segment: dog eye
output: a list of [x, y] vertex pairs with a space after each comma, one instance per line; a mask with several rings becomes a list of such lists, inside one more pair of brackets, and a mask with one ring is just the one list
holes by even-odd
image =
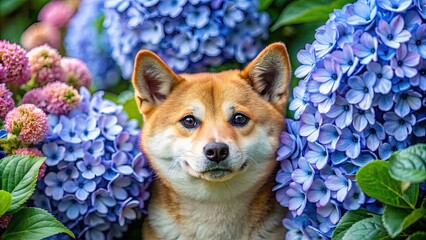
[[183, 117], [180, 121], [181, 124], [186, 128], [190, 129], [194, 128], [198, 126], [198, 122], [196, 118], [194, 116], [190, 115]]
[[250, 119], [246, 116], [245, 115], [240, 113], [235, 113], [237, 114], [234, 114], [231, 120], [231, 124], [234, 126], [240, 127], [244, 126], [248, 123]]

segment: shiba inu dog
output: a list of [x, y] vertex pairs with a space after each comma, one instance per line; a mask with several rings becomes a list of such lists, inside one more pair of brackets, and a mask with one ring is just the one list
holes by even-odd
[[279, 144], [279, 136], [284, 127], [285, 107], [289, 93], [288, 89], [291, 73], [289, 58], [285, 46], [279, 42], [266, 47], [243, 71], [231, 70], [218, 73], [176, 74], [155, 54], [146, 50], [140, 51], [136, 58], [133, 77], [136, 101], [144, 119], [141, 146], [149, 161], [156, 175], [152, 188], [147, 217], [143, 226], [144, 239], [192, 239], [215, 240], [259, 239], [283, 239], [285, 231], [281, 223], [286, 211], [277, 204], [272, 189], [277, 168], [276, 151]]

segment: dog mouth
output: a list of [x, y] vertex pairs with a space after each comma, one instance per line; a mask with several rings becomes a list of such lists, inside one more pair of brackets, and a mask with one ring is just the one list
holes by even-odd
[[[233, 177], [233, 176], [236, 171], [232, 170], [232, 169], [220, 167], [216, 167], [202, 171], [197, 171], [192, 168], [187, 161], [183, 161], [183, 166], [187, 173], [194, 177], [200, 178], [204, 179], [208, 181], [225, 181]], [[248, 166], [247, 162], [244, 162], [238, 170], [238, 171], [242, 171]]]

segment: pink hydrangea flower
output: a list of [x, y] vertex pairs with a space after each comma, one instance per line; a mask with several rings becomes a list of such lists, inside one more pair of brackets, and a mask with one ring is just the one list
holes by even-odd
[[4, 119], [4, 118], [8, 112], [12, 110], [14, 107], [14, 101], [12, 97], [12, 93], [6, 88], [5, 84], [0, 84], [0, 119]]
[[20, 148], [15, 151], [15, 154], [20, 155], [25, 155], [29, 156], [42, 157], [43, 155], [43, 153], [39, 150], [36, 148]]
[[26, 55], [26, 51], [18, 45], [5, 40], [0, 40], [0, 83], [4, 83], [9, 84], [15, 87], [20, 86], [28, 82], [30, 76], [30, 72], [29, 61]]
[[91, 75], [89, 70], [86, 64], [82, 61], [78, 59], [74, 58], [65, 57], [61, 59], [61, 64], [64, 72], [65, 78], [65, 82], [74, 87], [78, 89], [82, 86], [89, 87], [91, 82]]
[[[36, 148], [21, 148], [16, 150], [15, 154], [20, 155], [25, 155], [29, 156], [42, 157], [43, 155], [43, 153], [39, 150]], [[44, 177], [46, 170], [47, 167], [45, 163], [44, 163], [40, 166], [38, 174], [37, 179], [40, 180]]]
[[44, 44], [47, 44], [55, 48], [59, 48], [61, 45], [61, 33], [59, 29], [47, 23], [38, 22], [33, 24], [25, 30], [21, 37], [21, 43], [23, 47], [27, 49], [31, 49]]
[[44, 86], [51, 82], [60, 81], [64, 81], [64, 74], [60, 63], [61, 57], [56, 49], [53, 48], [46, 44], [41, 46], [34, 48], [28, 52], [27, 57], [28, 55], [29, 62], [31, 66], [31, 71], [34, 78], [38, 86]]
[[77, 90], [70, 86], [65, 83], [59, 82], [55, 82], [47, 85], [43, 88], [43, 93], [46, 97], [47, 101], [46, 112], [53, 114], [68, 114], [72, 109], [76, 108], [80, 101], [80, 96]]
[[34, 105], [30, 104], [24, 104], [9, 112], [6, 116], [5, 121], [5, 128], [7, 132], [16, 135], [21, 142], [28, 144], [35, 144], [41, 142], [45, 137], [48, 130], [48, 122], [46, 114], [39, 108]]
[[25, 94], [22, 99], [22, 103], [25, 104], [32, 104], [43, 110], [45, 112], [47, 112], [47, 105], [48, 105], [46, 96], [43, 91], [43, 88], [35, 88], [25, 93]]
[[63, 27], [67, 26], [68, 23], [74, 13], [74, 9], [72, 5], [64, 1], [51, 1], [42, 8], [38, 16], [39, 21], [50, 24], [57, 27]]

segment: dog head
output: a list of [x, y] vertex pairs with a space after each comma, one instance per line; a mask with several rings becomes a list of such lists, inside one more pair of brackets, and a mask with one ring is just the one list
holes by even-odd
[[285, 108], [289, 94], [288, 87], [290, 79], [290, 64], [285, 46], [279, 42], [266, 47], [243, 71], [231, 70], [218, 73], [176, 74], [156, 55], [150, 51], [142, 50], [137, 55], [134, 68], [133, 81], [136, 101], [144, 119], [144, 126], [142, 132], [142, 149], [147, 156], [153, 169], [164, 184], [179, 193], [189, 197], [205, 200], [221, 200], [233, 197], [247, 191], [264, 182], [273, 173], [276, 166], [275, 156], [279, 141], [279, 135], [284, 126]]

